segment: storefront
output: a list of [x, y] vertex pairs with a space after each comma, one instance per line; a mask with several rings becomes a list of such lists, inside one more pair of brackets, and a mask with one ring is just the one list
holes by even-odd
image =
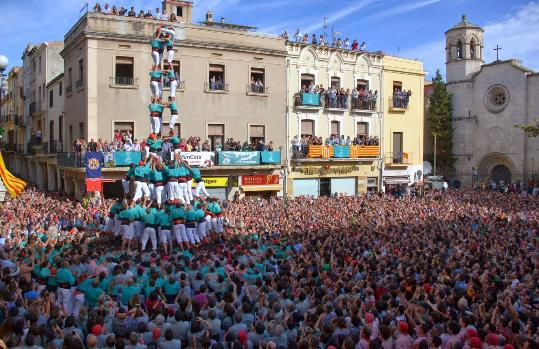
[[314, 196], [347, 195], [351, 196], [368, 191], [368, 179], [376, 178], [376, 167], [371, 165], [371, 163], [335, 163], [329, 164], [326, 162], [320, 164], [312, 163], [295, 166], [289, 174], [287, 191], [289, 196], [295, 197], [300, 196]]
[[282, 187], [278, 174], [271, 174], [267, 175], [241, 175], [241, 191], [245, 196], [258, 197], [262, 197], [267, 198], [271, 196], [277, 196], [280, 191], [281, 193]]
[[[220, 198], [218, 199], [226, 200], [228, 195], [227, 190], [229, 183], [229, 177], [203, 177], [203, 182], [204, 180], [206, 190], [210, 196]], [[194, 191], [196, 184], [194, 181], [192, 187]]]

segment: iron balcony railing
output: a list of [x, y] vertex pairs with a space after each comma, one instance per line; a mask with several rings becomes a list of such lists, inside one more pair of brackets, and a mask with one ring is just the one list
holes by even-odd
[[80, 79], [76, 81], [75, 84], [75, 88], [78, 89], [82, 87], [83, 85], [83, 79]]
[[390, 152], [385, 154], [384, 160], [385, 164], [392, 165], [408, 165], [413, 164], [413, 153], [409, 152]]
[[225, 92], [229, 92], [229, 84], [222, 83], [220, 82], [211, 83], [205, 82], [204, 85], [205, 92], [221, 92], [219, 91]]
[[113, 85], [128, 86], [136, 86], [138, 82], [138, 78], [130, 77], [122, 77], [116, 76], [118, 77], [111, 77], [111, 82]]
[[269, 92], [269, 88], [266, 86], [258, 86], [249, 83], [249, 84], [246, 85], [246, 89], [247, 93], [252, 94], [268, 94]]

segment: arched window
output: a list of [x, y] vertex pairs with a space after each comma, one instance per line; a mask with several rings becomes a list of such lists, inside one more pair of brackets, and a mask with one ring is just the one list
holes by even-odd
[[475, 49], [476, 44], [474, 39], [473, 38], [470, 42], [470, 57], [471, 59], [475, 59], [476, 58], [476, 54]]
[[460, 39], [457, 44], [457, 59], [461, 59], [463, 58], [462, 53], [462, 42]]

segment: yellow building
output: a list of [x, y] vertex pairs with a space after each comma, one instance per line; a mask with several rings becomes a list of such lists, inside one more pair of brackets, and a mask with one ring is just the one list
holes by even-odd
[[421, 61], [385, 55], [383, 59], [383, 106], [384, 110], [382, 147], [383, 157], [383, 184], [387, 190], [388, 186], [399, 184], [409, 184], [420, 178], [418, 170], [423, 171], [424, 109], [424, 80], [425, 74]]
[[[288, 163], [286, 186], [285, 190], [290, 197], [303, 195], [320, 196], [339, 194], [353, 195], [378, 189], [381, 156], [379, 142], [381, 133], [382, 111], [380, 107], [382, 76], [382, 54], [302, 43], [287, 42], [287, 74], [288, 98], [287, 105]], [[353, 146], [354, 141], [366, 144]], [[336, 94], [335, 90], [339, 90], [345, 94]]]

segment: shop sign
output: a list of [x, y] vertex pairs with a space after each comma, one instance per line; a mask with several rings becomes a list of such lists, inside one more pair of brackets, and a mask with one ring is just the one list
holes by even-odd
[[[228, 177], [205, 177], [201, 178], [203, 179], [205, 186], [209, 188], [214, 187], [227, 187], [228, 185]], [[192, 187], [195, 187], [196, 185], [195, 181], [193, 181]]]
[[279, 175], [246, 175], [242, 176], [242, 185], [270, 185], [279, 184]]
[[321, 176], [332, 175], [332, 174], [337, 175], [342, 175], [351, 173], [355, 170], [355, 166], [335, 166], [328, 165], [324, 166], [304, 166], [296, 167], [296, 171], [301, 173], [305, 175], [317, 175]]

